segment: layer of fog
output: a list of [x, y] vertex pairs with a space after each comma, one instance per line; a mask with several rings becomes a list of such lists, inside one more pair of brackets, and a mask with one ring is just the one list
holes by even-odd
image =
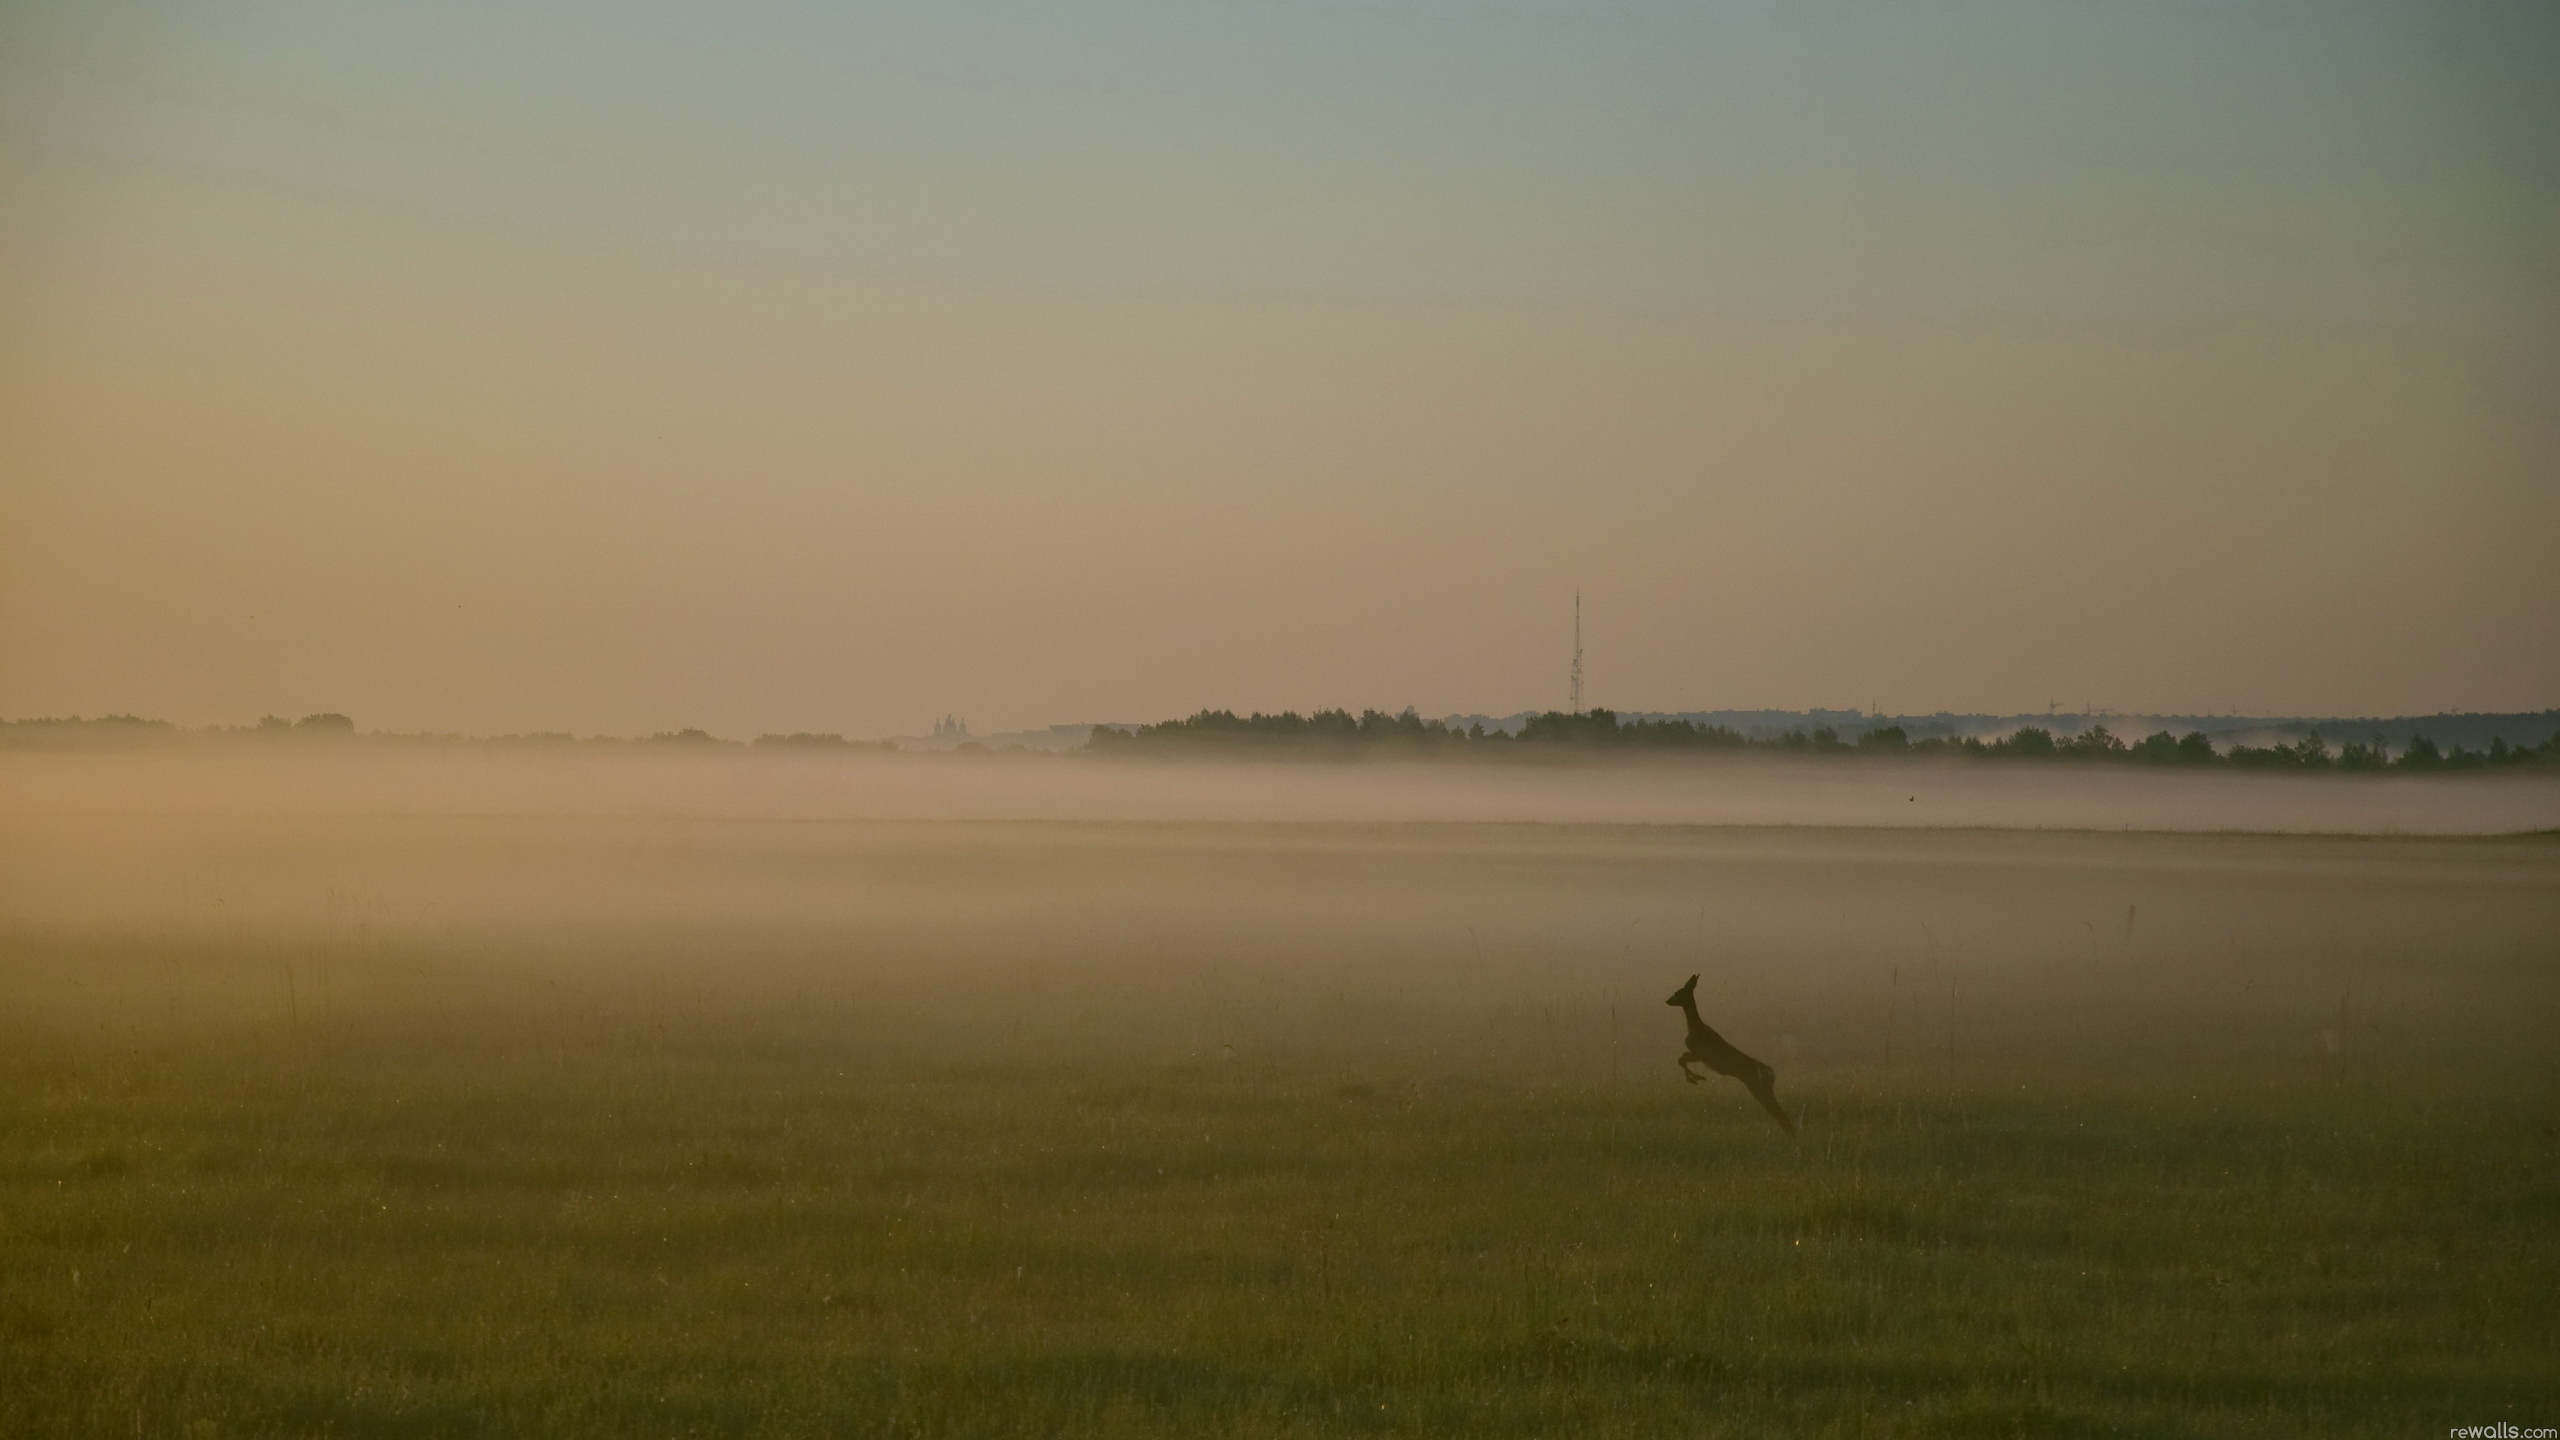
[[1941, 827], [2400, 834], [2496, 834], [2560, 828], [2560, 778], [2504, 772], [2436, 777], [2294, 776], [2058, 765], [1748, 758], [1559, 764], [1246, 763], [1021, 756], [819, 756], [651, 751], [529, 751], [309, 746], [280, 749], [0, 754], [0, 824], [38, 827], [109, 815], [509, 815], [1124, 821], [1504, 822]]
[[0, 835], [0, 1026], [150, 1055], [214, 1040], [293, 1060], [508, 1046], [672, 1056], [815, 1052], [839, 1064], [1308, 1064], [1421, 1074], [1509, 1073], [1669, 1083], [1679, 1021], [1661, 997], [1694, 970], [1711, 1020], [1739, 1043], [1817, 1086], [1826, 1066], [1937, 1076], [2014, 1064], [2130, 1065], [2140, 1083], [2178, 1079], [2190, 1060], [2399, 1065], [2470, 1057], [2547, 1066], [2549, 1020], [2560, 1011], [2560, 846], [2546, 839], [2374, 838], [1895, 830], [341, 816], [117, 818]]
[[251, 1032], [277, 1053], [428, 1043], [761, 1045], [786, 1032], [832, 1055], [1003, 1063], [1303, 1063], [1668, 1077], [1669, 986], [1696, 970], [1716, 1024], [1786, 1067], [2273, 1054], [2312, 1063], [2461, 1052], [2546, 1053], [2560, 921], [2560, 847], [2547, 838], [2384, 836], [2560, 827], [2560, 784], [2530, 776], [2285, 778], [2024, 766], [1757, 762], [1532, 766], [1112, 763], [1065, 759], [391, 751], [337, 750], [0, 756], [0, 1013], [15, 1025], [148, 1047]]

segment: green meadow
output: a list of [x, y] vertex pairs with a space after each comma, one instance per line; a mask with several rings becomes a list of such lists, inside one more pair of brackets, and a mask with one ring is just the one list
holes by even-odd
[[[1481, 827], [839, 825], [300, 821], [251, 836], [159, 829], [20, 848], [0, 968], [0, 1435], [39, 1436], [1590, 1435], [2264, 1436], [2429, 1434], [2459, 1423], [2560, 1424], [2560, 1094], [2549, 1036], [2560, 932], [2560, 844], [2499, 840]], [[1680, 1019], [1660, 999], [1694, 970], [1708, 1019], [1773, 1065], [1804, 1132], [1786, 1137], [1734, 1086], [1679, 1083]]]

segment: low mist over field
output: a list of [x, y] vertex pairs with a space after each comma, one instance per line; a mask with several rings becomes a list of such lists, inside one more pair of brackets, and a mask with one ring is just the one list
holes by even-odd
[[[0, 755], [0, 918], [22, 942], [110, 957], [124, 941], [220, 956], [117, 979], [37, 966], [16, 976], [55, 1003], [98, 1003], [137, 984], [197, 998], [204, 1016], [257, 1016], [302, 946], [337, 1004], [393, 1005], [406, 989], [572, 983], [625, 1001], [674, 976], [764, 1003], [785, 992], [998, 1005], [1054, 1043], [1110, 1050], [1124, 1032], [1206, 1024], [1235, 1045], [1326, 994], [1358, 997], [1427, 1032], [1490, 1005], [1569, 1003], [1582, 1027], [1602, 997], [1637, 997], [1700, 968], [1725, 1006], [1794, 997], [1752, 1029], [1821, 1037], [1834, 1059], [1882, 1053], [1881, 1007], [1960, 1005], [2037, 1053], [2067, 1054], [2123, 1005], [2204, 1004], [2211, 1026], [2295, 1016], [2257, 1042], [2299, 1049], [2350, 992], [2508, 1033], [2551, 1013], [2470, 992], [2488, 974], [2532, 986], [2560, 918], [2560, 780], [2540, 776], [2292, 777], [1862, 761], [1594, 761], [1515, 766], [944, 756], [352, 749]], [[2486, 964], [2449, 989], [2423, 984], [2429, 965]], [[1157, 1039], [1164, 1059], [1200, 1053], [1198, 1033]], [[1337, 1044], [1346, 1032], [1311, 1022], [1281, 1031]]]
[[232, 817], [344, 815], [684, 816], [708, 818], [1625, 823], [2306, 832], [2356, 834], [2496, 834], [2560, 828], [2560, 774], [2512, 773], [2403, 776], [2241, 774], [2019, 765], [1735, 757], [1551, 761], [1500, 766], [1086, 757], [688, 752], [683, 747], [553, 750], [382, 746], [263, 751], [256, 748], [0, 753], [0, 799], [15, 833]]
[[[772, 1005], [791, 995], [823, 997], [842, 1024], [830, 1041], [931, 1061], [903, 1006], [952, 1024], [953, 1055], [1280, 1058], [1336, 1051], [1399, 1069], [1663, 1070], [1672, 1032], [1654, 992], [1699, 969], [1720, 1015], [1765, 1048], [1785, 1032], [1826, 1063], [1881, 1063], [1899, 1020], [1905, 1055], [2066, 1058], [2091, 1054], [2318, 1056], [2322, 1043], [2388, 1043], [2399, 1059], [2536, 1036], [2555, 1012], [2548, 946], [2560, 926], [2560, 846], [2550, 841], [1593, 825], [922, 821], [692, 816], [307, 814], [106, 819], [9, 835], [1, 890], [22, 1024], [95, 1011], [161, 1041], [249, 1026], [362, 1027], [411, 1005], [463, 1003], [503, 1027], [558, 985], [610, 1011], [641, 1005]], [[1546, 1014], [1543, 1048], [1523, 1057], [1474, 1052], [1452, 1038], [1525, 1005]], [[449, 1017], [456, 1043], [474, 1044], [472, 1023]]]

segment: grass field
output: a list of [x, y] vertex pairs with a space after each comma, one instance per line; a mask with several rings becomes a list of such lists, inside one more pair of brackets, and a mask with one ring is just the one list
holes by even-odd
[[[786, 826], [315, 822], [247, 839], [135, 832], [26, 859], [0, 942], [0, 1435], [2409, 1435], [2489, 1420], [2560, 1424], [2560, 1073], [2546, 1035], [2560, 981], [2560, 846], [2544, 841], [1404, 827]], [[1710, 1020], [1775, 1065], [1805, 1132], [1787, 1138], [1733, 1086], [1678, 1083], [1679, 1020], [1660, 997], [1694, 969]]]

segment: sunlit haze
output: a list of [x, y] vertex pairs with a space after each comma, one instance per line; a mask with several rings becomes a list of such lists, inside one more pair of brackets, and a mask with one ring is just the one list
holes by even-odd
[[1475, 3], [398, 4], [0, 5], [0, 716], [134, 712], [194, 725], [340, 710], [372, 730], [910, 734], [945, 712], [1002, 727], [1336, 704], [1495, 714], [1563, 705], [1574, 592], [1584, 594], [1589, 700], [1639, 711], [1739, 706], [2355, 714], [2543, 708], [2560, 690], [2560, 9], [2521, 4], [2111, 6]]

